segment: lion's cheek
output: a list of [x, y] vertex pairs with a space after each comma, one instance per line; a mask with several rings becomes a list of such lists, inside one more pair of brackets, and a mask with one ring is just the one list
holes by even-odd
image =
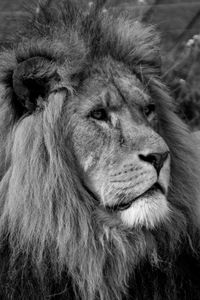
[[[104, 146], [104, 136], [99, 134], [98, 138], [93, 138], [96, 136], [96, 132], [92, 130], [92, 128], [86, 126], [84, 122], [76, 126], [72, 138], [73, 152], [75, 157], [78, 164], [83, 170], [85, 174], [87, 174], [95, 170], [96, 165], [99, 161], [100, 157], [101, 157]], [[83, 128], [86, 128], [84, 132]]]
[[127, 209], [123, 211], [118, 213], [124, 225], [128, 227], [146, 227], [147, 229], [151, 229], [155, 227], [162, 222], [164, 222], [168, 219], [170, 212], [169, 206], [166, 197], [162, 194], [158, 192], [157, 192], [152, 196], [144, 196], [138, 199]]

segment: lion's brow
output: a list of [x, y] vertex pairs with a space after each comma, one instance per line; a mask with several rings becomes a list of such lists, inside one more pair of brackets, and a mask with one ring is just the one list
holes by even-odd
[[132, 79], [127, 85], [128, 86], [123, 86], [123, 84], [121, 83], [119, 78], [113, 80], [113, 84], [121, 98], [123, 102], [129, 105], [135, 104], [138, 105], [144, 104], [144, 105], [149, 103], [149, 96], [148, 94], [144, 92], [143, 88], [137, 86], [137, 84], [132, 83]]
[[119, 111], [122, 109], [123, 103], [122, 98], [118, 96], [118, 92], [112, 88], [107, 88], [109, 89], [104, 89], [100, 94], [95, 97], [92, 97], [91, 99], [93, 103], [94, 103], [96, 107], [100, 107], [102, 106], [109, 109], [109, 110], [114, 112]]

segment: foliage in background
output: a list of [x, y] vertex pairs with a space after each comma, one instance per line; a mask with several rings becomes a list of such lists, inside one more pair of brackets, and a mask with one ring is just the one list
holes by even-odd
[[200, 129], [200, 34], [195, 36], [187, 42], [184, 46], [180, 47], [170, 55], [164, 57], [164, 78], [167, 82], [170, 88], [175, 101], [177, 113], [185, 120], [192, 129]]

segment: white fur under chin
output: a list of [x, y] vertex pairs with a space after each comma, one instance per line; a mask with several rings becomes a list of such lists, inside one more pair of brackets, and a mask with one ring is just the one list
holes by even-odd
[[145, 226], [147, 228], [153, 228], [159, 223], [163, 221], [168, 217], [169, 213], [169, 207], [165, 196], [158, 192], [151, 196], [145, 196], [138, 199], [131, 205], [131, 207], [119, 213], [122, 221], [126, 226], [131, 227]]

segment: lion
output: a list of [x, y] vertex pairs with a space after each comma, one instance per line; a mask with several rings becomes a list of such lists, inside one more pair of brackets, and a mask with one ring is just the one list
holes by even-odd
[[12, 47], [2, 51], [0, 58], [0, 242], [0, 299], [10, 299], [131, 300], [181, 300], [200, 300], [200, 166], [197, 142], [187, 127], [176, 114], [170, 92], [162, 79], [159, 49], [159, 37], [154, 27], [142, 24], [125, 13], [119, 13], [103, 10], [104, 1], [98, 1], [87, 14], [70, 1], [43, 1], [35, 14], [28, 16]]

